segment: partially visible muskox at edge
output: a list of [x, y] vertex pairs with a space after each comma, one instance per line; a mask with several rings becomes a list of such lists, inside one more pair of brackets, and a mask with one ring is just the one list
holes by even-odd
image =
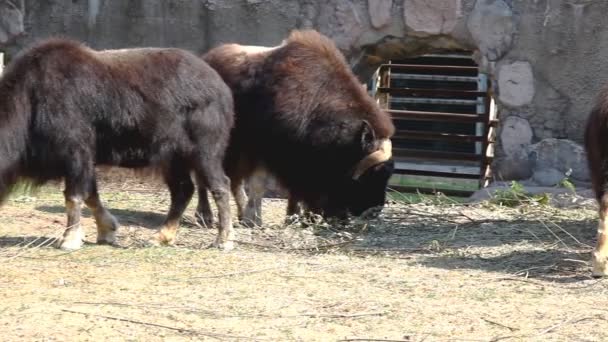
[[592, 274], [597, 277], [608, 275], [608, 162], [608, 85], [601, 90], [594, 106], [588, 118], [585, 134], [585, 147], [587, 155], [592, 184], [599, 206], [599, 223], [597, 231], [597, 240], [594, 252], [592, 254]]
[[58, 246], [64, 249], [77, 249], [82, 246], [84, 234], [80, 224], [81, 207], [84, 202], [92, 211], [97, 225], [97, 243], [113, 243], [118, 225], [116, 220], [101, 203], [97, 189], [95, 166], [102, 165], [132, 168], [150, 168], [162, 175], [170, 190], [171, 204], [166, 220], [156, 236], [157, 242], [169, 244], [174, 242], [180, 218], [193, 194], [194, 188], [190, 173], [194, 173], [198, 183], [210, 188], [218, 208], [220, 225], [216, 246], [228, 249], [232, 246], [232, 225], [229, 205], [230, 185], [222, 165], [234, 119], [233, 101], [230, 90], [215, 71], [196, 55], [177, 49], [134, 49], [95, 51], [71, 40], [51, 39], [37, 44], [17, 55], [5, 70], [0, 79], [0, 197], [5, 198], [14, 184], [23, 179], [39, 185], [54, 179], [65, 179], [65, 196], [68, 226]]
[[[359, 215], [368, 209], [384, 206], [387, 183], [393, 171], [390, 139], [394, 132], [394, 126], [390, 117], [367, 93], [350, 69], [344, 57], [331, 40], [315, 31], [293, 31], [281, 45], [274, 47], [262, 47], [227, 44], [212, 49], [203, 57], [222, 77], [232, 90], [235, 101], [236, 122], [227, 154], [225, 169], [231, 179], [240, 219], [260, 224], [260, 217], [251, 212], [252, 203], [260, 200], [263, 190], [251, 183], [249, 205], [242, 189], [243, 181], [262, 169], [273, 175], [290, 194], [288, 214], [294, 214], [298, 209], [296, 203], [301, 203], [308, 209], [328, 217], [343, 217], [348, 214]], [[211, 216], [203, 187], [197, 212], [204, 220]]]

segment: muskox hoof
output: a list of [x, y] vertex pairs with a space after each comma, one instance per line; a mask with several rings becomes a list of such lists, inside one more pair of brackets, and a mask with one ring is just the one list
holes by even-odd
[[593, 255], [591, 265], [592, 263], [592, 276], [597, 278], [601, 277], [605, 277], [608, 273], [608, 256], [604, 255], [602, 255], [598, 252], [594, 252]]
[[160, 231], [156, 233], [151, 241], [152, 244], [156, 246], [173, 246], [175, 243], [176, 238], [175, 233], [170, 231], [160, 230]]
[[243, 227], [252, 228], [260, 227], [264, 224], [263, 223], [261, 216], [255, 214], [255, 212], [246, 212], [240, 217], [239, 218], [239, 224], [243, 226]]
[[108, 231], [104, 233], [106, 234], [98, 234], [97, 240], [97, 244], [102, 245], [115, 245], [116, 243], [116, 231]]
[[57, 247], [62, 250], [71, 251], [81, 249], [84, 243], [84, 234], [77, 232], [66, 232], [61, 240], [59, 240]]

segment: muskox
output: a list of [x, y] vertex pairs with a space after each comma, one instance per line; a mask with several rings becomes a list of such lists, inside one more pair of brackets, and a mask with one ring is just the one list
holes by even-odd
[[[235, 44], [225, 44], [209, 51], [203, 57], [222, 77], [232, 90], [235, 102], [236, 123], [227, 153], [225, 169], [231, 181], [239, 212], [239, 217], [259, 222], [259, 217], [248, 217], [247, 200], [242, 188], [243, 181], [261, 170], [269, 171], [290, 194], [289, 215], [297, 209], [296, 203], [302, 203], [308, 209], [330, 217], [343, 217], [348, 214], [359, 215], [371, 208], [382, 207], [385, 201], [387, 183], [393, 171], [390, 139], [394, 132], [394, 126], [390, 117], [367, 93], [351, 71], [344, 57], [331, 40], [315, 31], [293, 31], [281, 45], [274, 47], [243, 46]], [[200, 189], [198, 215], [204, 219], [211, 217], [204, 187]], [[259, 186], [251, 186], [249, 203], [259, 200], [261, 193]]]
[[592, 182], [592, 186], [599, 205], [599, 223], [597, 231], [597, 240], [595, 249], [592, 254], [592, 272], [594, 276], [604, 276], [608, 274], [608, 167], [608, 86], [602, 89], [588, 118], [585, 134], [585, 145], [588, 161], [588, 165]]
[[215, 71], [197, 56], [183, 50], [153, 48], [95, 51], [77, 42], [63, 39], [51, 39], [36, 44], [15, 57], [5, 70], [0, 80], [0, 198], [5, 198], [13, 185], [23, 179], [39, 185], [53, 179], [65, 179], [65, 196], [68, 226], [58, 246], [65, 249], [79, 249], [83, 242], [83, 232], [80, 225], [81, 206], [83, 202], [92, 210], [98, 228], [97, 243], [113, 243], [118, 225], [116, 220], [101, 203], [97, 190], [95, 165], [105, 165], [138, 169], [151, 168], [161, 174], [170, 189], [171, 203], [166, 220], [156, 236], [158, 242], [170, 244], [174, 242], [179, 220], [194, 192], [191, 171], [198, 183], [210, 188], [219, 211], [219, 233], [215, 244], [222, 248], [231, 248], [232, 228], [229, 204], [230, 186], [222, 165], [234, 119], [234, 106], [230, 90]]

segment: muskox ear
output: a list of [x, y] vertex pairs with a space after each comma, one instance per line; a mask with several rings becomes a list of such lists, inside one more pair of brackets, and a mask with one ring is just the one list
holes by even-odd
[[361, 146], [364, 151], [369, 151], [373, 150], [375, 139], [376, 141], [375, 133], [368, 121], [364, 120], [362, 122], [361, 135], [360, 133], [361, 141]]

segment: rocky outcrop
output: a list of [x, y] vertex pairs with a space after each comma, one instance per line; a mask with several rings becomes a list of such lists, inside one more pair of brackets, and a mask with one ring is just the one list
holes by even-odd
[[461, 0], [448, 1], [442, 0], [404, 0], [404, 18], [406, 26], [413, 31], [431, 34], [448, 34], [453, 31], [459, 19], [462, 15], [461, 8]]
[[499, 69], [498, 76], [498, 81], [499, 99], [503, 104], [514, 107], [518, 107], [531, 103], [534, 97], [535, 92], [534, 81], [534, 77], [530, 63], [521, 61], [511, 63], [502, 65]]
[[24, 17], [25, 7], [23, 0], [0, 0], [0, 46], [1, 46], [7, 43], [24, 32], [24, 25], [23, 21]]
[[369, 15], [372, 27], [376, 29], [380, 29], [389, 25], [392, 19], [391, 12], [393, 4], [393, 0], [368, 0], [368, 7]]
[[467, 26], [472, 36], [483, 55], [493, 62], [499, 59], [510, 49], [513, 42], [513, 36], [515, 32], [515, 25], [511, 8], [502, 0], [477, 0], [474, 8], [468, 19]]

